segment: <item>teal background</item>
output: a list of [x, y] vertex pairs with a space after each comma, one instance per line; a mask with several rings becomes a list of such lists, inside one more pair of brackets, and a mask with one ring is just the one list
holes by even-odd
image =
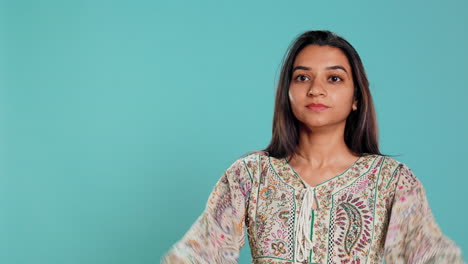
[[[468, 252], [467, 209], [467, 172], [468, 144], [467, 101], [468, 22], [467, 1], [98, 1], [1, 1], [0, 12], [0, 93], [0, 263], [48, 263], [159, 263], [160, 258], [188, 229], [202, 211], [211, 190], [225, 169], [246, 151], [264, 148], [270, 140], [275, 86], [282, 58], [292, 40], [305, 30], [328, 29], [341, 35], [351, 42], [360, 54], [367, 71], [379, 121], [381, 150], [386, 154], [402, 155], [395, 158], [407, 164], [424, 184], [432, 210], [443, 232]], [[250, 263], [250, 249], [246, 245], [241, 252], [240, 263]]]

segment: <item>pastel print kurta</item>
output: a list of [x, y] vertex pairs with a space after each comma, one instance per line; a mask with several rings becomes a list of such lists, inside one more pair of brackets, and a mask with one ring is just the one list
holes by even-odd
[[441, 232], [431, 212], [423, 186], [408, 167], [392, 158], [379, 155], [364, 155], [340, 175], [314, 186], [310, 186], [302, 180], [286, 160], [253, 153], [238, 159], [226, 170], [210, 194], [205, 210], [182, 238], [174, 244], [162, 259], [162, 263], [236, 263], [247, 233], [252, 255], [252, 263], [260, 264], [267, 263], [361, 263], [406, 263], [464, 263], [461, 249]]

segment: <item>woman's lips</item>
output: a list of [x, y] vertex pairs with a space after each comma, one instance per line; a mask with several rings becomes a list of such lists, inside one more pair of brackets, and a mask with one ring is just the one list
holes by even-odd
[[309, 110], [310, 109], [314, 111], [322, 111], [328, 109], [329, 107], [322, 105], [310, 104], [306, 106]]

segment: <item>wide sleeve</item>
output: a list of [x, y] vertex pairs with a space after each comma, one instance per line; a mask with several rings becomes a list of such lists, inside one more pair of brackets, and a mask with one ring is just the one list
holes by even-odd
[[192, 225], [182, 238], [174, 244], [166, 254], [162, 257], [161, 262], [165, 264], [186, 263], [237, 263], [240, 250], [245, 245], [245, 219], [246, 209], [250, 192], [251, 180], [243, 160], [240, 158], [231, 165], [229, 167], [215, 185], [209, 197], [205, 208], [203, 212]]
[[460, 247], [442, 233], [431, 211], [422, 182], [416, 177], [409, 167], [401, 163], [397, 170], [395, 177], [395, 190], [385, 242], [384, 253], [385, 264], [404, 263], [420, 264], [439, 263], [464, 264], [462, 253]]

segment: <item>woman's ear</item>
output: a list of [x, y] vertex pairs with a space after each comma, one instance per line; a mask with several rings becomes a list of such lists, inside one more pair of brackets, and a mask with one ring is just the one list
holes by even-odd
[[352, 106], [353, 111], [357, 110], [357, 106], [358, 100], [354, 100], [354, 102]]

